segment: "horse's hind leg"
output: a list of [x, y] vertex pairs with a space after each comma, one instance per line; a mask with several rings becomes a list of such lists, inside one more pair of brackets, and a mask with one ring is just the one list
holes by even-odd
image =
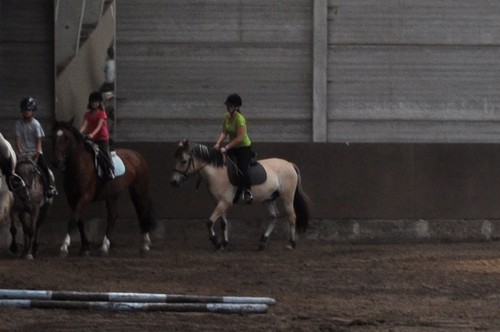
[[296, 230], [295, 226], [296, 222], [296, 216], [292, 201], [288, 204], [285, 204], [285, 208], [287, 216], [288, 216], [289, 234], [289, 244], [287, 245], [287, 249], [295, 249], [296, 247]]
[[268, 225], [266, 230], [261, 236], [259, 245], [259, 249], [262, 250], [266, 248], [269, 238], [270, 235], [274, 229], [276, 225], [277, 219], [279, 215], [279, 212], [277, 208], [276, 203], [275, 201], [270, 201], [267, 205], [268, 212], [271, 219]]
[[12, 219], [10, 228], [11, 240], [11, 244], [9, 249], [10, 253], [15, 254], [17, 254], [19, 247], [18, 249], [17, 239], [16, 241], [17, 232], [17, 228], [15, 224], [15, 220], [14, 217], [10, 217], [14, 219]]

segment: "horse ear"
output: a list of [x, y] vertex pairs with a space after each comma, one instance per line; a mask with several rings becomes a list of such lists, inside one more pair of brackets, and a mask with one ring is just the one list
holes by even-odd
[[183, 140], [178, 143], [178, 146], [181, 148], [187, 148], [189, 145], [189, 141], [186, 139]]

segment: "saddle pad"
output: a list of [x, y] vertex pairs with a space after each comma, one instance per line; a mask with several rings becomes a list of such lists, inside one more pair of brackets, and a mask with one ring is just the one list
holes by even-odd
[[121, 176], [125, 173], [125, 166], [122, 160], [117, 154], [113, 153], [112, 155], [112, 159], [114, 167], [114, 172], [116, 177]]

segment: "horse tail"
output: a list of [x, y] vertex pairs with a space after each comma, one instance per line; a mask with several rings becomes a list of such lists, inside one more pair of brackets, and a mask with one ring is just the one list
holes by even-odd
[[305, 193], [302, 187], [301, 180], [301, 176], [300, 171], [297, 165], [293, 164], [293, 166], [297, 174], [298, 178], [297, 184], [295, 192], [293, 204], [296, 216], [296, 230], [300, 233], [305, 232], [308, 226], [309, 219], [310, 215], [310, 204], [311, 202], [309, 198]]

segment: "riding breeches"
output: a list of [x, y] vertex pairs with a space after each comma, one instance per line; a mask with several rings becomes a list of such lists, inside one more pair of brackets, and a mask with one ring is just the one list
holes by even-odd
[[228, 157], [234, 162], [235, 162], [241, 174], [242, 183], [245, 189], [249, 189], [251, 187], [251, 183], [250, 178], [248, 172], [248, 168], [252, 158], [252, 151], [250, 146], [246, 147], [233, 148], [227, 151]]

